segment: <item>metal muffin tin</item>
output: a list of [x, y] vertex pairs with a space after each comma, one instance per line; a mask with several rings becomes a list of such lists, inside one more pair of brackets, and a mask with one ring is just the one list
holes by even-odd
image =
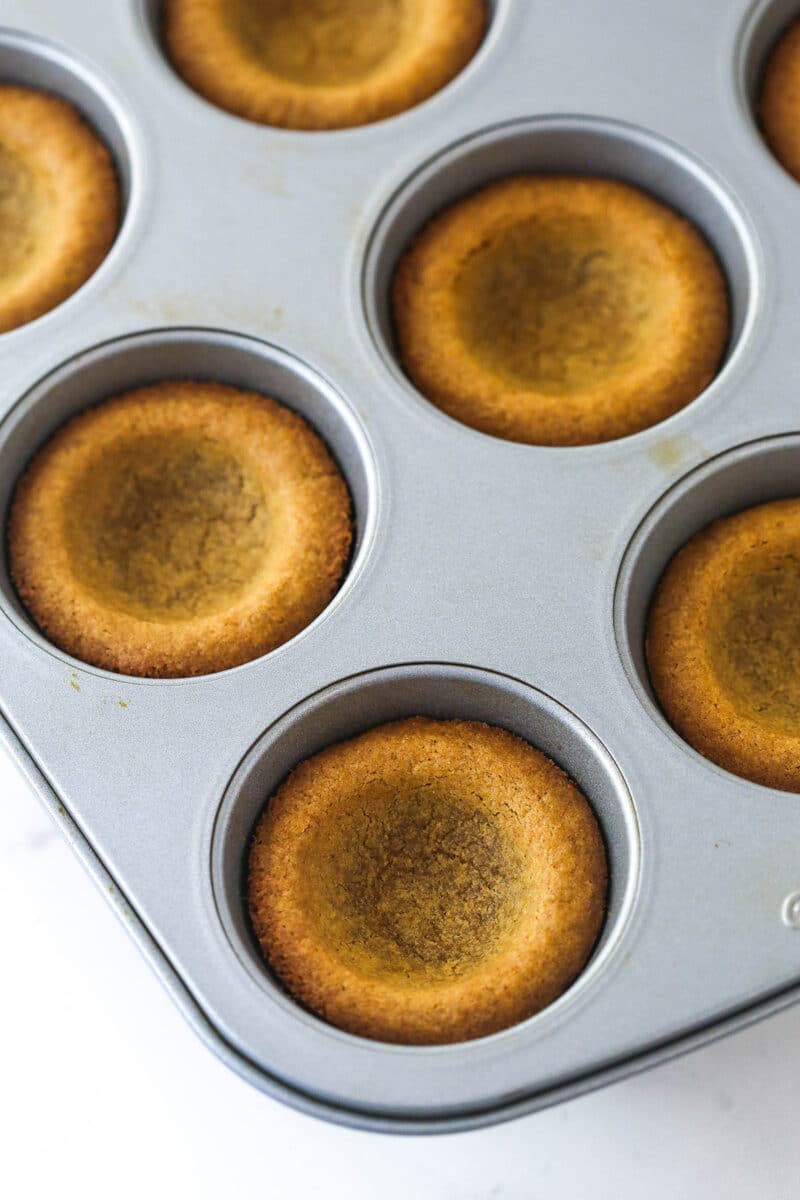
[[[377, 125], [333, 133], [295, 133], [248, 124], [209, 105], [177, 79], [159, 47], [157, 3], [4, 0], [0, 76], [57, 91], [79, 105], [114, 150], [125, 192], [126, 216], [115, 248], [90, 282], [56, 311], [1, 338], [0, 504], [5, 513], [14, 483], [34, 450], [69, 414], [133, 385], [172, 376], [216, 378], [274, 395], [306, 415], [327, 439], [351, 483], [358, 526], [358, 548], [337, 599], [305, 632], [272, 654], [234, 670], [194, 680], [142, 681], [90, 668], [46, 643], [17, 601], [4, 565], [0, 574], [0, 694], [5, 740], [185, 1013], [208, 1043], [250, 1082], [304, 1110], [364, 1128], [415, 1132], [476, 1127], [574, 1095], [740, 1026], [800, 998], [800, 798], [730, 776], [689, 749], [661, 718], [649, 690], [641, 646], [648, 598], [670, 554], [714, 516], [800, 489], [799, 410], [800, 188], [769, 155], [755, 127], [751, 103], [766, 48], [800, 4], [733, 2], [497, 0], [487, 40], [461, 77], [419, 108]], [[512, 728], [553, 755], [588, 793], [606, 833], [612, 877], [609, 917], [587, 971], [556, 1004], [523, 1024], [472, 1043], [433, 1048], [393, 1047], [347, 1036], [304, 1011], [278, 987], [256, 955], [241, 906], [241, 867], [257, 809], [290, 766], [323, 745], [385, 719], [417, 713], [475, 717]], [[714, 244], [729, 276], [734, 327], [726, 365], [703, 395], [671, 419], [638, 435], [600, 446], [554, 449], [498, 441], [447, 418], [415, 392], [395, 361], [386, 297], [392, 266], [408, 237], [440, 207], [495, 177], [523, 170], [612, 174], [644, 187], [693, 218]]]

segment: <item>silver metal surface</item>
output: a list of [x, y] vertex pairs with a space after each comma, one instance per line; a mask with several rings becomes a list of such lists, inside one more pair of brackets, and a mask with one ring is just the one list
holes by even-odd
[[[137, 680], [90, 668], [50, 646], [32, 625], [0, 570], [0, 699], [7, 742], [196, 1029], [241, 1075], [301, 1109], [367, 1128], [415, 1131], [464, 1129], [534, 1109], [641, 1068], [800, 998], [800, 945], [793, 919], [800, 880], [800, 799], [732, 777], [685, 746], [656, 710], [642, 663], [642, 624], [654, 582], [673, 550], [710, 518], [800, 488], [799, 421], [800, 189], [762, 146], [750, 109], [764, 52], [798, 4], [640, 0], [497, 1], [486, 44], [456, 82], [415, 110], [370, 127], [331, 133], [296, 133], [251, 125], [207, 105], [175, 76], [160, 51], [155, 3], [0, 0], [0, 76], [59, 91], [82, 108], [116, 153], [127, 204], [118, 243], [93, 279], [56, 311], [0, 338], [0, 506], [32, 451], [72, 412], [128, 387], [164, 376], [213, 377], [271, 393], [305, 414], [325, 436], [351, 482], [359, 540], [348, 580], [330, 607], [301, 635], [266, 658], [210, 677], [175, 681]], [[604, 827], [612, 869], [611, 907], [601, 943], [581, 980], [547, 1011], [504, 1033], [459, 1046], [408, 1048], [371, 1043], [332, 1029], [292, 1002], [257, 960], [242, 916], [239, 878], [247, 837], [259, 805], [289, 766], [325, 743], [383, 719], [414, 711], [479, 717], [518, 730], [560, 761], [586, 790]], [[723, 370], [699, 399], [663, 424], [614, 444], [564, 449], [522, 446], [484, 436], [445, 417], [418, 394], [396, 365], [387, 312], [388, 278], [402, 244], [434, 210], [491, 178], [523, 169], [612, 174], [647, 188], [696, 220], [716, 247], [729, 278], [735, 320]]]

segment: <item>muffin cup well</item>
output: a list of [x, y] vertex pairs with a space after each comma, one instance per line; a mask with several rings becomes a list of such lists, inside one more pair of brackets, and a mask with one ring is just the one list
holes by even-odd
[[498, 179], [519, 174], [592, 175], [620, 180], [642, 189], [692, 221], [716, 252], [727, 278], [731, 307], [731, 333], [720, 375], [744, 341], [753, 319], [757, 255], [746, 219], [722, 183], [681, 149], [640, 128], [590, 117], [555, 116], [519, 121], [489, 129], [450, 147], [423, 166], [390, 200], [373, 231], [363, 264], [362, 295], [366, 320], [374, 343], [386, 366], [409, 388], [413, 388], [399, 363], [390, 302], [391, 283], [397, 262], [408, 244], [432, 217], [461, 198]]
[[774, 162], [778, 161], [764, 140], [758, 116], [758, 109], [764, 74], [770, 55], [787, 29], [800, 15], [800, 3], [796, 0], [767, 0], [766, 3], [752, 5], [740, 32], [735, 67], [735, 75], [741, 103], [753, 122], [755, 131], [764, 148]]
[[[548, 696], [516, 680], [485, 670], [451, 664], [422, 663], [391, 666], [345, 679], [306, 699], [267, 730], [247, 754], [225, 793], [215, 824], [212, 846], [212, 884], [219, 916], [233, 953], [248, 972], [272, 998], [285, 995], [259, 951], [252, 932], [244, 896], [244, 875], [251, 833], [266, 802], [292, 768], [321, 749], [383, 723], [417, 715], [443, 719], [478, 720], [510, 730], [554, 760], [570, 775], [591, 804], [605, 838], [609, 869], [607, 916], [594, 951], [584, 970], [562, 996], [541, 1013], [511, 1029], [521, 1029], [539, 1021], [588, 987], [607, 962], [620, 938], [636, 892], [639, 864], [638, 828], [633, 804], [621, 775], [607, 751], [577, 717]], [[351, 1042], [353, 1035], [334, 1031], [335, 1037]], [[320, 1025], [320, 1019], [309, 1014], [304, 1018]]]
[[17, 31], [0, 30], [0, 80], [52, 94], [66, 101], [76, 109], [100, 138], [111, 154], [118, 179], [121, 210], [119, 227], [114, 242], [103, 260], [85, 282], [57, 305], [24, 324], [11, 329], [4, 336], [13, 336], [60, 311], [105, 273], [112, 259], [116, 259], [129, 228], [140, 208], [143, 189], [143, 158], [134, 124], [123, 101], [115, 93], [110, 85], [87, 64], [53, 43]]
[[129, 120], [122, 103], [113, 93], [105, 81], [97, 76], [90, 67], [57, 45], [18, 31], [2, 30], [0, 34], [0, 79], [6, 83], [14, 83], [57, 95], [74, 106], [101, 137], [112, 154], [118, 172], [124, 206], [129, 201], [134, 184], [134, 139]]
[[[63, 364], [39, 383], [16, 405], [0, 428], [0, 507], [6, 524], [16, 482], [37, 450], [72, 416], [111, 397], [140, 386], [176, 379], [212, 380], [270, 396], [298, 412], [321, 435], [344, 474], [353, 502], [355, 522], [354, 548], [348, 573], [332, 601], [307, 629], [315, 625], [338, 602], [366, 552], [373, 531], [377, 489], [371, 452], [366, 438], [348, 404], [329, 383], [301, 361], [275, 347], [250, 338], [216, 331], [176, 329], [141, 333], [99, 345]], [[78, 661], [50, 644], [34, 624], [16, 594], [5, 557], [0, 572], [0, 606], [30, 638], [76, 666]]]
[[[404, 107], [359, 121], [345, 120], [328, 125], [315, 121], [297, 124], [288, 120], [264, 121], [248, 118], [234, 109], [216, 102], [185, 79], [172, 60], [166, 44], [163, 0], [137, 0], [136, 6], [140, 20], [152, 48], [169, 72], [195, 99], [225, 117], [245, 121], [258, 127], [280, 133], [287, 132], [292, 136], [309, 134], [318, 135], [358, 132], [382, 125], [387, 120], [400, 120], [431, 102], [454, 85], [482, 59], [501, 15], [510, 7], [510, 0], [484, 0], [486, 19], [482, 38], [471, 55], [458, 70], [432, 91]], [[297, 96], [283, 99], [288, 113], [297, 108]], [[332, 87], [327, 89], [333, 97], [336, 108], [340, 107], [335, 95], [338, 89]]]
[[763, 439], [734, 448], [705, 463], [674, 485], [650, 511], [636, 532], [625, 554], [617, 581], [614, 616], [617, 642], [626, 672], [640, 700], [669, 735], [711, 770], [721, 770], [682, 740], [663, 715], [654, 694], [645, 659], [645, 638], [649, 608], [666, 566], [691, 537], [717, 519], [768, 501], [795, 496], [800, 492], [800, 435], [794, 434]]

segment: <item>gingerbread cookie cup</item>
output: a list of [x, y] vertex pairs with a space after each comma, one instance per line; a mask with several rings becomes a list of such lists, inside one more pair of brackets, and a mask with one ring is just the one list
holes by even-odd
[[345, 0], [333, 5], [324, 0], [163, 0], [164, 30], [167, 50], [176, 69], [191, 87], [217, 106], [255, 122], [301, 130], [322, 130], [362, 125], [395, 115], [424, 101], [445, 86], [465, 67], [480, 45], [487, 23], [486, 0]]
[[29, 613], [52, 642], [86, 663], [131, 675], [166, 677], [199, 675], [239, 665], [276, 648], [302, 630], [324, 609], [342, 581], [352, 541], [351, 501], [345, 481], [323, 442], [302, 418], [270, 398], [215, 383], [167, 382], [135, 390], [90, 409], [67, 423], [39, 451], [16, 488], [8, 523], [8, 552], [12, 579]]
[[481, 1037], [522, 1021], [554, 1001], [581, 972], [598, 937], [606, 906], [607, 870], [603, 840], [590, 806], [570, 778], [530, 744], [500, 728], [473, 721], [419, 718], [388, 723], [317, 753], [296, 767], [270, 800], [257, 825], [250, 851], [246, 894], [252, 926], [265, 958], [295, 997], [331, 1023], [362, 1037], [408, 1044], [441, 1044]]
[[52, 95], [14, 84], [0, 84], [0, 333], [18, 327], [54, 308], [84, 284], [105, 258], [118, 232], [121, 205], [119, 185], [110, 153], [71, 104]]
[[660, 582], [648, 620], [646, 644], [648, 667], [657, 697], [670, 723], [696, 750], [726, 769], [760, 784], [798, 793], [800, 787], [800, 499], [776, 500], [717, 521], [693, 537], [671, 561]]
[[481, 431], [510, 440], [547, 445], [575, 445], [599, 442], [632, 434], [670, 416], [701, 394], [718, 370], [731, 332], [726, 279], [713, 251], [690, 221], [633, 186], [601, 178], [523, 175], [493, 183], [444, 211], [422, 230], [399, 259], [392, 286], [393, 315], [400, 361], [420, 392], [449, 415]]
[[796, 179], [800, 180], [800, 18], [785, 30], [770, 54], [765, 67], [757, 109], [759, 122], [766, 141], [776, 158]]

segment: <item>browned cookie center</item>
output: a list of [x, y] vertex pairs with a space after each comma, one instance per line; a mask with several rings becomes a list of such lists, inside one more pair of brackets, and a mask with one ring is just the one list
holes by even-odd
[[541, 392], [559, 394], [594, 387], [638, 356], [644, 343], [658, 331], [658, 317], [664, 290], [653, 264], [615, 241], [605, 222], [594, 218], [556, 215], [531, 217], [491, 233], [462, 265], [455, 286], [457, 317], [464, 342], [475, 355], [495, 373]]
[[171, 432], [124, 438], [102, 452], [75, 481], [65, 506], [64, 536], [76, 577], [105, 605], [149, 620], [176, 621], [213, 613], [230, 605], [247, 589], [263, 562], [270, 522], [261, 483], [226, 446], [201, 435]]
[[20, 158], [9, 151], [0, 142], [0, 279], [9, 280], [24, 270], [36, 251], [50, 214], [50, 205], [47, 190], [39, 179]]
[[469, 796], [460, 796], [433, 785], [376, 781], [328, 812], [311, 838], [305, 854], [306, 901], [311, 921], [338, 959], [362, 975], [426, 981], [457, 976], [489, 957], [519, 920], [525, 905], [524, 873], [519, 855], [501, 825]]
[[231, 5], [230, 18], [245, 48], [260, 64], [279, 77], [308, 86], [342, 85], [360, 81], [376, 70], [395, 49], [416, 11], [416, 0], [240, 0]]
[[709, 643], [714, 671], [736, 707], [755, 720], [788, 733], [800, 733], [800, 547], [754, 553], [728, 575], [710, 622]]

